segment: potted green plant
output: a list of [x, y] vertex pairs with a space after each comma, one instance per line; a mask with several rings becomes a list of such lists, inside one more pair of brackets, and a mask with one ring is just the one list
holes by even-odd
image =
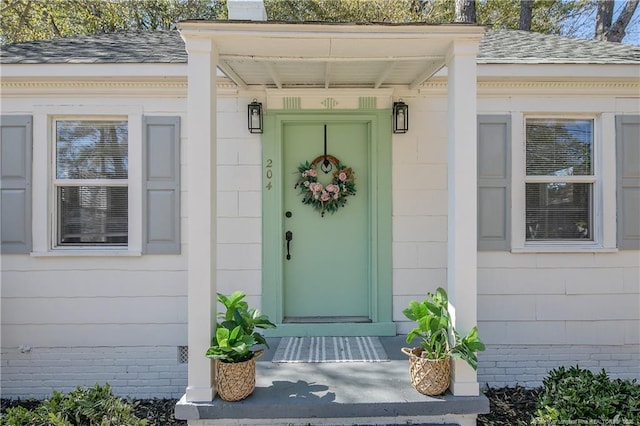
[[411, 348], [403, 348], [402, 352], [410, 357], [410, 373], [412, 385], [417, 391], [426, 395], [437, 395], [443, 393], [449, 387], [450, 375], [450, 357], [460, 358], [467, 362], [473, 369], [477, 369], [477, 357], [476, 352], [485, 350], [485, 346], [479, 338], [477, 327], [473, 327], [463, 339], [452, 325], [451, 319], [448, 309], [448, 297], [446, 291], [442, 288], [438, 288], [435, 293], [427, 293], [427, 297], [422, 302], [411, 301], [403, 313], [408, 319], [415, 321], [417, 325], [407, 336], [406, 340], [409, 344], [417, 337], [420, 341], [420, 347]]
[[256, 329], [275, 328], [275, 324], [271, 323], [266, 315], [262, 315], [257, 309], [249, 308], [247, 302], [243, 299], [247, 296], [239, 290], [228, 296], [218, 293], [217, 300], [227, 309], [218, 313], [218, 320], [211, 344], [205, 355], [214, 360], [215, 381], [217, 391], [221, 398], [227, 401], [237, 401], [245, 398], [251, 394], [255, 388], [255, 373], [256, 361], [264, 352], [263, 348], [254, 352], [253, 348], [257, 345], [268, 345], [265, 339]]

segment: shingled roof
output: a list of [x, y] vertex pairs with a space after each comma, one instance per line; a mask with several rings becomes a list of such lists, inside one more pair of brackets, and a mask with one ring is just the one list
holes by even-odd
[[[76, 64], [99, 63], [187, 63], [187, 58], [184, 43], [177, 31], [132, 31], [19, 43], [1, 46], [0, 64], [56, 64], [63, 63]], [[482, 64], [512, 64], [516, 63], [535, 64], [547, 63], [566, 64], [640, 64], [640, 47], [615, 43], [571, 38], [553, 35], [511, 30], [489, 30], [481, 42], [478, 62]]]
[[68, 63], [72, 64], [107, 63], [187, 63], [187, 57], [184, 42], [177, 31], [129, 31], [65, 38], [58, 38], [41, 41], [25, 42], [2, 46], [0, 56], [0, 64], [51, 64]]
[[481, 43], [478, 58], [479, 63], [493, 64], [504, 63], [526, 63], [530, 64], [553, 63], [580, 64], [640, 64], [640, 46], [635, 46], [617, 43], [572, 38], [531, 32], [512, 30], [497, 30], [487, 32]]

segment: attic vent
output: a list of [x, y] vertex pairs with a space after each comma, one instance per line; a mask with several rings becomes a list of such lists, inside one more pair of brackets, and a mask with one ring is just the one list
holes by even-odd
[[364, 97], [359, 97], [359, 108], [362, 109], [373, 110], [377, 108], [377, 97], [373, 96], [368, 96]]
[[177, 349], [177, 360], [178, 364], [187, 364], [188, 362], [188, 346], [178, 346]]
[[283, 100], [283, 109], [290, 110], [300, 110], [301, 108], [300, 97], [284, 97]]

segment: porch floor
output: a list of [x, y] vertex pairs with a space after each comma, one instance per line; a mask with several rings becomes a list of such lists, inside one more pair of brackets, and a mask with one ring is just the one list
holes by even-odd
[[391, 360], [387, 362], [365, 363], [271, 363], [273, 355], [279, 342], [278, 338], [269, 339], [270, 349], [257, 361], [256, 388], [253, 394], [243, 401], [227, 403], [218, 397], [209, 402], [188, 403], [182, 398], [176, 406], [176, 418], [191, 420], [189, 424], [208, 425], [252, 424], [265, 425], [270, 424], [339, 425], [444, 424], [475, 425], [476, 415], [489, 412], [489, 400], [483, 395], [475, 397], [461, 397], [448, 394], [436, 397], [428, 397], [420, 394], [411, 387], [408, 370], [408, 358], [399, 351], [405, 345], [404, 336], [380, 337], [380, 339]]

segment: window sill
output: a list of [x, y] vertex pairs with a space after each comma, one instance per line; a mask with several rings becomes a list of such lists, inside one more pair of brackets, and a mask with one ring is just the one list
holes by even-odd
[[537, 244], [528, 244], [523, 247], [513, 247], [511, 250], [512, 253], [613, 253], [618, 252], [618, 248], [604, 247], [598, 244], [567, 244], [559, 243], [555, 244], [543, 243]]
[[59, 249], [43, 252], [32, 252], [30, 257], [138, 257], [142, 256], [142, 252], [123, 249], [115, 249], [111, 250], [107, 249], [92, 249], [88, 248], [86, 249]]

